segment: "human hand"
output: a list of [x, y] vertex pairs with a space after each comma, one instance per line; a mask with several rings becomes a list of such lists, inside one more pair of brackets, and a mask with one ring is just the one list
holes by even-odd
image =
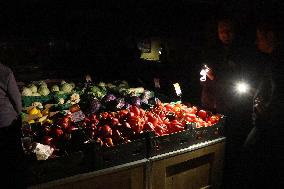
[[253, 106], [256, 112], [255, 113], [259, 114], [263, 114], [265, 110], [265, 107], [263, 103], [263, 99], [260, 97], [256, 97], [254, 100], [254, 105]]
[[207, 77], [211, 80], [215, 79], [214, 78], [214, 74], [211, 68], [210, 68], [206, 65], [204, 65], [200, 72], [201, 78], [200, 76], [200, 81], [204, 82], [204, 80], [205, 82]]
[[213, 69], [208, 68], [207, 75], [207, 76], [210, 80], [214, 80], [214, 74], [212, 70]]

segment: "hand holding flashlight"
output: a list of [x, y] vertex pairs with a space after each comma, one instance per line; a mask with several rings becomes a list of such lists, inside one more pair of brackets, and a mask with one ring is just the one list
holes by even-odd
[[200, 81], [204, 82], [204, 80], [205, 82], [207, 77], [211, 80], [215, 79], [214, 78], [213, 72], [212, 69], [211, 69], [206, 65], [204, 65], [202, 70], [200, 72], [201, 78], [200, 76]]

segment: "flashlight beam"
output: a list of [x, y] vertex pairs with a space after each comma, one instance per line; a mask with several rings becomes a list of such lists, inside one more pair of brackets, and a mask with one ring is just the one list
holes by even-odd
[[239, 82], [238, 84], [237, 82], [236, 88], [239, 93], [243, 94], [248, 92], [249, 88], [248, 84], [247, 84], [243, 82]]

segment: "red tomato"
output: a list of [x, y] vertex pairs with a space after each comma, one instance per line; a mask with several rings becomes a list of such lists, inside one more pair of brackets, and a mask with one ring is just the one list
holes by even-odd
[[199, 117], [203, 119], [205, 119], [207, 115], [206, 111], [204, 110], [199, 110], [198, 114], [198, 118]]

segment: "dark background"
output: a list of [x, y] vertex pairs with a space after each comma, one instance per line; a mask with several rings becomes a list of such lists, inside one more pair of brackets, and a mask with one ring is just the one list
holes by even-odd
[[[282, 25], [281, 21], [284, 13], [283, 2], [274, 0], [266, 1], [260, 1], [230, 0], [226, 1], [192, 0], [160, 1], [81, 1], [74, 2], [60, 1], [48, 1], [33, 0], [14, 3], [10, 1], [6, 3], [2, 2], [0, 6], [0, 60], [12, 68], [18, 81], [27, 81], [51, 78], [82, 78], [86, 73], [90, 73], [102, 80], [112, 80], [119, 76], [125, 76], [133, 81], [137, 77], [143, 78], [157, 74], [168, 75], [172, 78], [185, 77], [184, 69], [191, 73], [191, 68], [199, 63], [200, 53], [209, 41], [213, 41], [216, 37], [214, 20], [219, 17], [228, 16], [234, 18], [238, 26], [241, 42], [245, 45], [254, 45], [255, 23], [259, 20], [268, 18], [277, 24], [282, 31]], [[176, 39], [180, 41], [179, 55], [174, 62], [167, 64], [146, 63], [143, 61], [131, 63], [133, 51], [129, 46], [129, 42], [150, 37], [158, 37]]]

